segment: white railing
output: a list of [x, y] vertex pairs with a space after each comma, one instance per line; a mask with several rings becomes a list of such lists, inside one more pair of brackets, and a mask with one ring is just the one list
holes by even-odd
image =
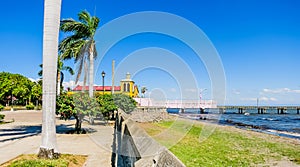
[[138, 104], [139, 106], [148, 107], [156, 107], [175, 108], [217, 108], [217, 104], [215, 101], [211, 100], [172, 100], [159, 101], [148, 98], [134, 98]]

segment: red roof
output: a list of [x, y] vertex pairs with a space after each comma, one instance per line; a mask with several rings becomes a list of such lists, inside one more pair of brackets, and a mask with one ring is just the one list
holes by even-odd
[[[95, 86], [92, 88], [96, 91], [103, 91], [103, 86]], [[77, 86], [72, 90], [75, 91], [82, 91], [83, 89], [83, 86], [77, 85], [79, 86]], [[112, 90], [112, 86], [104, 86], [104, 90], [106, 91], [110, 91]], [[116, 91], [120, 91], [121, 89], [121, 87], [119, 86], [114, 86], [114, 90]], [[87, 86], [84, 87], [85, 88], [84, 90], [89, 90], [89, 87]]]

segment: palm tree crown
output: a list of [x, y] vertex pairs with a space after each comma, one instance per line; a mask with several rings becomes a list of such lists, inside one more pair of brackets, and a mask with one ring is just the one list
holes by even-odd
[[72, 34], [61, 41], [59, 45], [59, 52], [61, 53], [62, 59], [69, 59], [74, 58], [75, 62], [78, 66], [77, 67], [76, 84], [81, 76], [83, 69], [85, 74], [84, 79], [84, 86], [87, 78], [87, 71], [89, 67], [89, 84], [90, 96], [92, 96], [94, 65], [94, 60], [97, 56], [97, 52], [96, 50], [94, 36], [98, 27], [99, 22], [99, 18], [95, 16], [92, 17], [87, 11], [83, 11], [78, 14], [78, 22], [73, 19], [64, 19], [61, 21], [60, 30], [63, 32]]

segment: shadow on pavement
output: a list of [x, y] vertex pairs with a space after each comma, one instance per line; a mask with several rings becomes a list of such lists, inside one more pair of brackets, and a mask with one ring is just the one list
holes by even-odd
[[[37, 135], [41, 133], [41, 125], [34, 125], [32, 126], [17, 126], [12, 128], [0, 129], [0, 142], [12, 141], [17, 139], [21, 139]], [[61, 124], [56, 126], [56, 133], [59, 134], [68, 134], [66, 133], [74, 129], [74, 125], [72, 124]], [[88, 131], [91, 132], [95, 132], [95, 130], [89, 128]]]

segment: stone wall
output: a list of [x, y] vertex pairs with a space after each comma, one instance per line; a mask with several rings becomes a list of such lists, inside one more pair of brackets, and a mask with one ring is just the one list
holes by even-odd
[[112, 166], [125, 167], [129, 166], [144, 167], [185, 167], [185, 165], [174, 155], [166, 148], [159, 144], [153, 139], [131, 119], [131, 116], [121, 112], [117, 117], [116, 121], [114, 141], [113, 145]]
[[141, 106], [140, 108], [136, 108], [130, 115], [130, 119], [136, 122], [157, 122], [165, 120], [167, 120], [171, 119], [171, 116], [167, 113], [166, 108], [147, 107], [142, 108]]

